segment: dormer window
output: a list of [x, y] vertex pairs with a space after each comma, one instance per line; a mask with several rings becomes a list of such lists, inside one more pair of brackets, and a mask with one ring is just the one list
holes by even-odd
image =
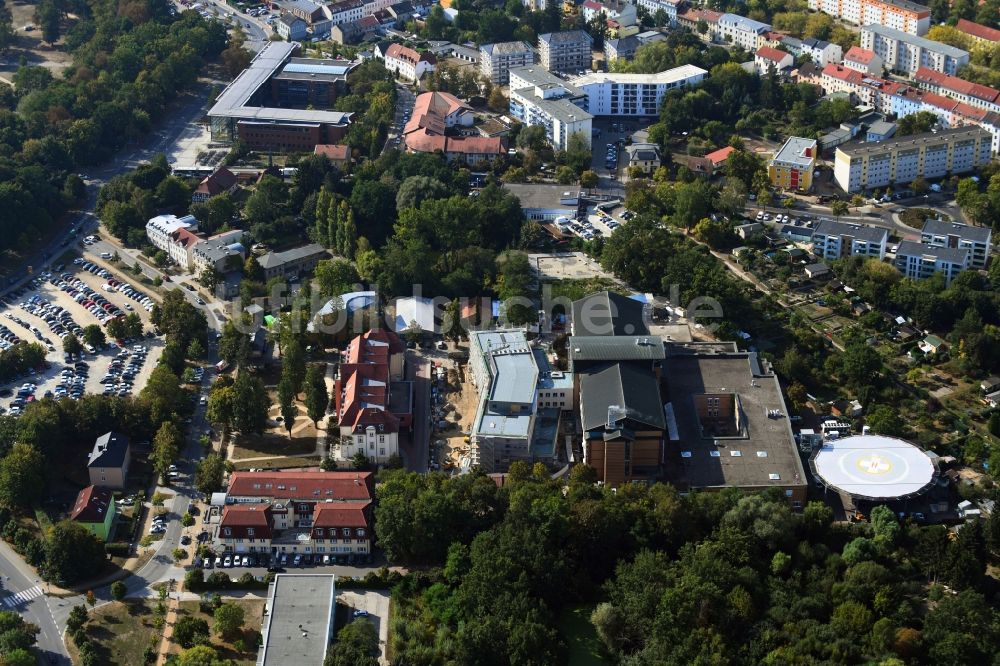
[[231, 537], [232, 535], [232, 529], [228, 527], [224, 527], [223, 530], [223, 535], [227, 537]]

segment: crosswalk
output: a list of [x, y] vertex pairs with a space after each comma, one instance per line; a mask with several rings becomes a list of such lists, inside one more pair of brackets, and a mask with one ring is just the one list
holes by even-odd
[[37, 585], [33, 587], [3, 598], [3, 604], [9, 608], [13, 608], [42, 595], [43, 591], [41, 587]]

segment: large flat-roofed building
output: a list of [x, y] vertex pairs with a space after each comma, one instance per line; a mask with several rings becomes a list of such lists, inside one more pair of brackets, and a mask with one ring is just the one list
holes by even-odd
[[328, 109], [346, 84], [346, 75], [355, 64], [345, 61], [292, 58], [296, 45], [279, 41], [267, 43], [250, 64], [218, 97], [209, 112], [212, 140], [229, 143], [239, 138], [252, 148], [266, 150], [311, 151], [316, 144], [337, 143], [346, 133], [351, 114]]
[[959, 68], [969, 63], [969, 53], [962, 49], [878, 24], [868, 24], [863, 27], [861, 33], [861, 48], [872, 51], [880, 57], [887, 69], [911, 75], [922, 67], [955, 76]]
[[821, 220], [812, 232], [813, 252], [823, 259], [831, 261], [842, 257], [855, 256], [867, 256], [882, 259], [885, 255], [888, 232], [885, 228], [828, 220]]
[[809, 9], [822, 12], [856, 25], [878, 24], [915, 35], [924, 35], [930, 27], [931, 15], [929, 7], [905, 0], [808, 0]]
[[663, 96], [668, 91], [693, 85], [701, 82], [709, 73], [703, 69], [689, 64], [652, 74], [622, 73], [590, 73], [571, 81], [572, 85], [582, 90], [587, 96], [586, 111], [595, 116], [658, 116]]
[[811, 189], [813, 175], [817, 154], [817, 140], [792, 136], [788, 138], [768, 164], [768, 172], [771, 184], [775, 187], [787, 190], [807, 191]]
[[488, 472], [505, 471], [514, 460], [537, 461], [551, 461], [555, 456], [555, 443], [561, 411], [573, 407], [573, 387], [571, 374], [550, 369], [544, 353], [529, 346], [524, 329], [503, 329], [469, 332], [471, 380], [479, 393], [479, 400], [470, 435], [471, 442], [470, 465], [478, 465]]
[[320, 664], [324, 662], [328, 647], [334, 637], [336, 599], [335, 578], [333, 574], [277, 574], [269, 585], [264, 624], [262, 628], [262, 642], [256, 666], [287, 666], [293, 664]]
[[968, 264], [970, 268], [979, 269], [985, 268], [991, 249], [991, 227], [979, 227], [937, 219], [928, 218], [925, 222], [921, 232], [921, 243], [937, 248], [964, 248], [969, 250], [969, 260]]
[[517, 197], [521, 203], [522, 213], [527, 219], [542, 222], [554, 220], [560, 216], [575, 217], [581, 209], [583, 193], [571, 185], [537, 184], [525, 184], [507, 183], [503, 186]]
[[512, 116], [527, 125], [539, 125], [545, 128], [547, 140], [558, 150], [567, 150], [569, 137], [578, 133], [589, 147], [591, 141], [593, 116], [585, 110], [588, 98], [581, 90], [539, 67], [533, 66], [510, 70], [510, 98], [509, 109]]
[[962, 271], [969, 267], [970, 250], [963, 247], [937, 247], [904, 239], [899, 245], [896, 253], [895, 266], [904, 276], [911, 279], [920, 280], [928, 278], [937, 273], [942, 273], [947, 285]]
[[481, 74], [495, 85], [506, 85], [509, 81], [509, 73], [511, 69], [533, 65], [535, 52], [527, 43], [518, 41], [483, 44], [480, 49], [479, 62]]
[[753, 352], [739, 351], [735, 343], [691, 342], [667, 344], [663, 370], [667, 438], [664, 459], [667, 479], [682, 489], [717, 489], [733, 487], [749, 490], [780, 488], [793, 507], [802, 507], [806, 501], [807, 483], [778, 379], [766, 361]]
[[591, 52], [593, 39], [589, 34], [582, 30], [565, 31], [541, 34], [538, 38], [539, 57], [541, 66], [551, 72], [576, 72], [590, 68], [592, 56]]
[[855, 192], [910, 182], [919, 177], [931, 179], [969, 172], [990, 162], [992, 149], [992, 135], [981, 127], [967, 126], [893, 138], [879, 143], [837, 148], [835, 157], [834, 177], [838, 185], [847, 192]]

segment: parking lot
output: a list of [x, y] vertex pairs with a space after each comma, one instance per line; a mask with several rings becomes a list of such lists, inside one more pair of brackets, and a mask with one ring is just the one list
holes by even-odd
[[[163, 340], [154, 336], [150, 321], [151, 300], [144, 300], [148, 295], [133, 287], [122, 277], [80, 259], [78, 264], [61, 265], [58, 271], [41, 274], [26, 287], [0, 300], [0, 335], [5, 336], [0, 345], [8, 345], [19, 340], [39, 343], [46, 347], [48, 368], [18, 378], [0, 389], [3, 395], [12, 399], [2, 407], [17, 416], [25, 404], [44, 397], [79, 399], [85, 393], [127, 395], [137, 393], [145, 384], [162, 351]], [[136, 312], [142, 325], [144, 335], [121, 341], [121, 347], [109, 338], [103, 348], [98, 349], [85, 343], [82, 334], [87, 326], [97, 324], [107, 336], [106, 325], [111, 319], [124, 317]], [[63, 338], [74, 334], [85, 346], [84, 351], [72, 358], [63, 352]]]

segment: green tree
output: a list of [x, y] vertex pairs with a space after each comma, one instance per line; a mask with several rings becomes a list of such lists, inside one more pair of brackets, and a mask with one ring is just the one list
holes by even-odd
[[902, 437], [905, 433], [905, 425], [900, 415], [899, 410], [887, 405], [878, 405], [870, 409], [865, 419], [866, 424], [870, 426], [873, 432], [882, 435], [897, 437]]
[[81, 525], [72, 521], [64, 520], [54, 525], [46, 536], [44, 544], [45, 559], [44, 568], [46, 579], [62, 584], [71, 584], [94, 577], [102, 571], [106, 561], [104, 545], [101, 540]]
[[63, 351], [68, 354], [76, 355], [81, 353], [83, 349], [81, 342], [74, 334], [71, 333], [63, 339]]
[[173, 638], [182, 648], [190, 648], [199, 643], [203, 640], [207, 640], [209, 636], [209, 628], [208, 624], [204, 619], [189, 615], [184, 615], [174, 624]]
[[830, 207], [831, 212], [838, 220], [840, 216], [846, 215], [849, 211], [849, 203], [841, 200], [836, 200], [831, 202]]
[[216, 650], [206, 645], [197, 645], [181, 652], [176, 661], [176, 666], [232, 666], [233, 661], [219, 659]]
[[179, 455], [183, 439], [182, 433], [175, 423], [171, 421], [165, 421], [158, 430], [154, 438], [152, 446], [152, 458], [154, 470], [161, 478], [165, 478], [169, 467], [174, 464]]
[[308, 367], [304, 383], [305, 397], [304, 401], [308, 416], [313, 421], [314, 426], [318, 426], [318, 421], [323, 418], [330, 401], [325, 379], [325, 366], [321, 364], [313, 364]]
[[268, 411], [270, 407], [270, 400], [262, 381], [257, 377], [253, 377], [247, 372], [240, 372], [232, 387], [232, 424], [235, 429], [243, 433], [262, 433], [266, 425]]
[[83, 338], [86, 343], [98, 349], [106, 343], [106, 337], [104, 332], [100, 326], [96, 324], [91, 324], [83, 328]]
[[294, 396], [301, 392], [306, 372], [306, 359], [301, 337], [292, 333], [283, 336], [282, 345], [282, 378], [287, 380]]
[[294, 420], [298, 414], [298, 409], [295, 403], [295, 393], [292, 387], [291, 382], [288, 378], [283, 378], [278, 385], [278, 399], [281, 413], [285, 427], [290, 438], [294, 424]]
[[78, 604], [71, 609], [67, 621], [67, 628], [70, 633], [75, 633], [78, 629], [82, 628], [87, 621], [88, 615], [86, 607], [82, 604]]
[[580, 186], [589, 189], [597, 187], [599, 180], [597, 173], [589, 169], [582, 171], [579, 178]]
[[117, 601], [122, 601], [125, 597], [127, 592], [127, 588], [123, 582], [119, 580], [112, 583], [110, 590], [113, 598]]
[[244, 619], [244, 611], [242, 607], [234, 603], [229, 602], [223, 604], [214, 611], [214, 625], [215, 631], [227, 639], [232, 637], [243, 627]]
[[329, 649], [322, 666], [374, 666], [378, 665], [379, 645], [379, 639], [374, 624], [364, 619], [357, 619], [342, 627], [338, 632], [336, 641]]
[[0, 506], [8, 508], [29, 507], [45, 495], [45, 459], [37, 449], [29, 444], [15, 443], [6, 455], [0, 461]]
[[222, 489], [223, 480], [225, 472], [225, 462], [217, 453], [209, 453], [206, 457], [197, 464], [195, 475], [195, 486], [202, 495], [207, 496]]
[[346, 259], [336, 259], [320, 261], [317, 265], [315, 271], [315, 277], [319, 286], [321, 295], [325, 297], [338, 296], [354, 290], [355, 286], [360, 282], [360, 277], [354, 264]]
[[207, 403], [206, 417], [208, 421], [217, 425], [222, 429], [224, 433], [228, 432], [233, 423], [235, 415], [234, 401], [235, 397], [235, 392], [233, 386], [224, 386], [218, 385], [213, 387], [209, 395]]

